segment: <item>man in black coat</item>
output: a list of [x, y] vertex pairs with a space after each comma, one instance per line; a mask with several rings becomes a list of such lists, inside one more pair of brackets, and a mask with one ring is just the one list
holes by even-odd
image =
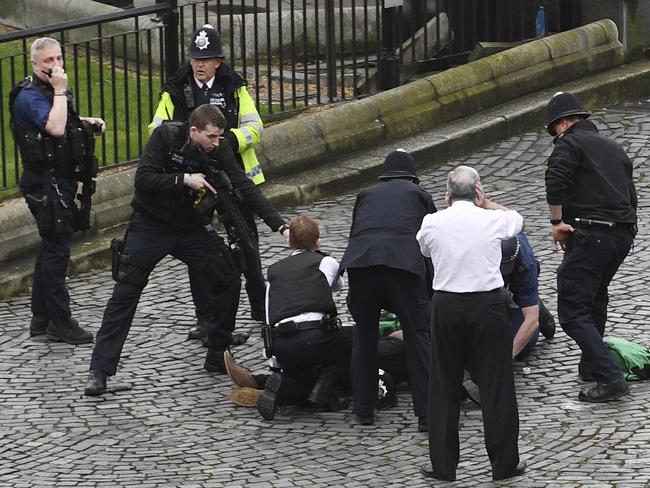
[[112, 296], [108, 302], [92, 356], [88, 381], [85, 390], [86, 395], [97, 396], [106, 392], [106, 377], [114, 375], [142, 292], [153, 269], [162, 258], [169, 254], [183, 261], [195, 271], [201, 287], [208, 291], [205, 301], [197, 305], [210, 311], [210, 327], [208, 333], [208, 352], [203, 366], [207, 371], [226, 373], [222, 352], [230, 345], [238, 306], [241, 281], [239, 271], [227, 247], [211, 227], [211, 214], [202, 214], [194, 207], [197, 196], [204, 192], [217, 193], [201, 170], [206, 157], [214, 168], [224, 171], [247, 205], [265, 221], [270, 228], [288, 234], [287, 225], [260, 191], [246, 176], [237, 162], [227, 141], [221, 137], [226, 125], [225, 118], [217, 107], [205, 103], [194, 110], [187, 124], [169, 123], [156, 129], [144, 150], [136, 172], [132, 214], [119, 262], [119, 269], [114, 271], [116, 282]]
[[426, 431], [429, 354], [429, 340], [428, 336], [430, 289], [425, 258], [420, 253], [415, 237], [425, 215], [436, 211], [432, 197], [419, 187], [413, 157], [402, 149], [387, 155], [379, 183], [364, 190], [358, 195], [354, 210], [349, 242], [341, 263], [341, 270], [348, 270], [349, 280], [348, 307], [356, 324], [352, 360], [353, 408], [357, 421], [363, 425], [373, 425], [377, 394], [377, 357], [378, 325], [381, 309], [389, 310], [396, 314], [403, 328], [409, 377], [415, 411], [420, 430]]
[[602, 339], [607, 319], [608, 286], [630, 249], [636, 232], [636, 220], [637, 196], [632, 175], [632, 163], [619, 144], [599, 134], [595, 125], [586, 119], [590, 114], [585, 111], [575, 96], [569, 93], [558, 93], [550, 101], [548, 107], [548, 131], [554, 138], [554, 150], [549, 158], [545, 177], [547, 201], [549, 205], [553, 239], [565, 252], [557, 273], [558, 315], [562, 328], [580, 347], [582, 354], [578, 369], [580, 377], [585, 381], [595, 380], [597, 384], [580, 392], [579, 400], [589, 402], [602, 402], [621, 397], [630, 391], [621, 371], [617, 367]]

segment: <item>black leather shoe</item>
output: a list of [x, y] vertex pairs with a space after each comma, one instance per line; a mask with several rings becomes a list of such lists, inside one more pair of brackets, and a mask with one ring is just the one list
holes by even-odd
[[428, 417], [426, 416], [421, 416], [419, 417], [418, 418], [418, 431], [423, 432], [428, 432]]
[[227, 369], [224, 362], [224, 349], [211, 349], [209, 348], [205, 358], [204, 365], [204, 370], [211, 372], [223, 373], [227, 373]]
[[365, 415], [355, 414], [354, 417], [356, 422], [361, 425], [366, 426], [373, 425], [374, 423], [374, 415]]
[[514, 471], [508, 474], [504, 475], [493, 475], [493, 480], [495, 481], [507, 479], [515, 477], [520, 476], [526, 471], [526, 462], [524, 461], [520, 461]]
[[274, 416], [279, 404], [279, 393], [282, 383], [282, 377], [280, 373], [275, 373], [274, 371], [266, 381], [264, 390], [262, 394], [258, 399], [256, 405], [258, 411], [265, 420], [273, 420]]
[[55, 342], [63, 342], [74, 345], [94, 342], [93, 341], [93, 334], [79, 326], [77, 320], [69, 316], [68, 318], [59, 320], [51, 320], [47, 326], [46, 332], [48, 340]]
[[188, 332], [188, 340], [201, 340], [207, 337], [207, 330], [204, 323], [200, 319], [195, 326], [191, 327]]
[[445, 481], [455, 481], [456, 479], [455, 475], [451, 476], [444, 476], [436, 472], [432, 467], [430, 463], [426, 463], [420, 466], [420, 470], [423, 475], [427, 477]]
[[49, 323], [49, 317], [42, 315], [33, 315], [30, 324], [30, 336], [36, 336], [43, 335], [47, 332], [47, 328]]
[[87, 396], [99, 396], [106, 392], [107, 388], [107, 374], [105, 371], [90, 369], [88, 379], [85, 387], [84, 394]]
[[232, 334], [232, 339], [231, 346], [233, 347], [241, 345], [245, 343], [246, 343], [249, 338], [249, 334], [245, 332], [235, 332], [233, 333]]
[[556, 330], [556, 325], [555, 320], [541, 299], [539, 301], [539, 329], [541, 334], [547, 339], [551, 339], [554, 337]]
[[620, 379], [610, 383], [598, 383], [594, 386], [580, 391], [578, 398], [581, 401], [598, 403], [613, 400], [621, 397], [629, 393], [629, 386], [624, 378], [620, 378]]
[[312, 389], [308, 398], [309, 401], [319, 406], [325, 410], [331, 412], [341, 410], [341, 404], [339, 400], [339, 392], [337, 376], [333, 368], [326, 368], [321, 373], [318, 380]]

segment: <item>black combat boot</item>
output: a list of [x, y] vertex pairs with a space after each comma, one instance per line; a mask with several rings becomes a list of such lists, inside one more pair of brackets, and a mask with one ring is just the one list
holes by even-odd
[[106, 392], [107, 388], [107, 374], [105, 371], [90, 369], [88, 379], [85, 387], [84, 394], [87, 396], [99, 396]]
[[223, 373], [227, 374], [227, 369], [224, 362], [224, 349], [214, 349], [208, 348], [204, 363], [204, 369], [209, 372]]
[[258, 399], [256, 405], [258, 411], [265, 420], [273, 420], [276, 411], [279, 405], [280, 400], [279, 395], [279, 391], [282, 385], [282, 377], [280, 373], [274, 372], [266, 381], [264, 390], [262, 394]]
[[93, 334], [80, 327], [76, 319], [68, 316], [67, 318], [58, 320], [51, 320], [47, 327], [47, 337], [50, 341], [57, 342], [64, 342], [75, 345], [78, 344], [93, 343]]
[[339, 391], [337, 377], [335, 367], [328, 367], [322, 371], [308, 398], [309, 401], [321, 407], [327, 411], [331, 412], [340, 410], [342, 408], [339, 396]]
[[42, 315], [38, 315], [34, 314], [32, 318], [30, 324], [30, 336], [36, 336], [43, 335], [47, 332], [47, 328], [49, 323], [49, 317]]
[[624, 378], [621, 378], [610, 383], [598, 383], [594, 386], [580, 391], [578, 398], [580, 401], [596, 403], [605, 402], [619, 398], [629, 393], [629, 386]]

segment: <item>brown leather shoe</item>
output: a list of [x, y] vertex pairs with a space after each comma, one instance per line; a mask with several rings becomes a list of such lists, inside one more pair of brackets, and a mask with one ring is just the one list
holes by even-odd
[[258, 387], [254, 378], [250, 371], [238, 365], [235, 361], [231, 353], [227, 350], [223, 352], [224, 363], [229, 377], [236, 386], [241, 387], [257, 389]]
[[256, 407], [257, 401], [262, 394], [264, 390], [246, 387], [236, 387], [229, 393], [229, 397], [234, 404], [239, 406], [246, 407]]

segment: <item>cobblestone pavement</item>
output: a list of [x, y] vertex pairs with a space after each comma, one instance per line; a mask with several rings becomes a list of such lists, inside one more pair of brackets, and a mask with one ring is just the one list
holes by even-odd
[[[130, 382], [134, 389], [93, 399], [82, 396], [92, 346], [71, 346], [28, 337], [30, 313], [26, 296], [0, 302], [0, 487], [71, 486], [294, 487], [415, 487], [435, 484], [419, 475], [418, 466], [427, 459], [427, 435], [418, 432], [408, 393], [399, 393], [399, 406], [379, 414], [375, 426], [361, 428], [354, 423], [351, 412], [321, 413], [286, 408], [273, 422], [263, 421], [254, 409], [235, 407], [228, 399], [229, 379], [202, 371], [205, 348], [185, 339], [193, 314], [184, 264], [169, 259], [159, 265], [144, 293], [122, 357], [121, 368], [111, 383]], [[554, 339], [541, 342], [528, 361], [514, 364], [521, 420], [520, 449], [530, 468], [523, 477], [499, 484], [492, 482], [484, 446], [480, 410], [464, 404], [461, 420], [461, 461], [455, 486], [621, 486], [650, 486], [650, 426], [647, 419], [650, 382], [635, 383], [629, 396], [609, 404], [594, 405], [577, 402], [578, 389], [585, 385], [577, 377], [578, 349], [560, 329]], [[460, 162], [478, 168], [490, 197], [524, 213], [528, 234], [542, 264], [541, 294], [551, 309], [555, 310], [555, 269], [561, 258], [552, 247], [543, 190], [545, 159], [551, 150], [551, 138], [541, 130], [503, 140], [422, 175], [423, 186], [431, 192], [442, 209], [445, 173]], [[633, 249], [611, 287], [609, 333], [650, 344], [648, 289], [648, 169], [650, 121], [646, 105], [597, 111], [593, 118], [606, 133], [623, 142], [634, 160], [640, 200], [640, 231]], [[323, 249], [340, 259], [346, 242], [355, 195], [349, 194], [286, 211], [287, 218], [306, 211], [321, 222]], [[102, 270], [73, 277], [69, 282], [75, 315], [96, 333], [113, 284], [108, 271]], [[252, 333], [248, 343], [234, 350], [237, 360], [263, 371], [262, 341], [256, 324], [249, 320], [248, 302], [243, 298], [237, 328]], [[282, 238], [260, 226], [265, 266], [287, 254]], [[339, 310], [344, 311], [344, 291], [338, 297]]]

